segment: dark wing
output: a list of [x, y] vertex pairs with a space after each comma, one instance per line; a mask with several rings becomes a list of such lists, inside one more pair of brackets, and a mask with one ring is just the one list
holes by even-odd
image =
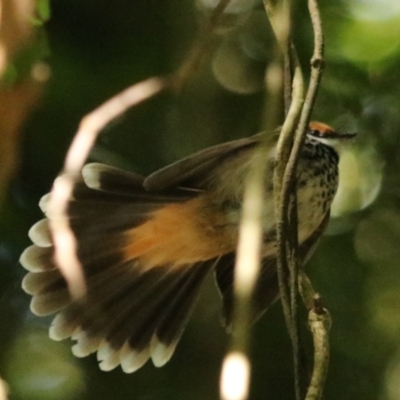
[[165, 167], [149, 175], [144, 181], [144, 187], [150, 191], [157, 191], [175, 187], [202, 188], [207, 179], [215, 173], [215, 169], [223, 162], [228, 159], [247, 149], [250, 149], [259, 143], [259, 134], [249, 138], [241, 139], [221, 144], [205, 149], [176, 162]]
[[[277, 272], [277, 261], [275, 257], [268, 257], [263, 260], [259, 277], [257, 281], [252, 300], [252, 319], [255, 323], [265, 312], [279, 297], [279, 290]], [[215, 272], [216, 281], [223, 300], [223, 309], [222, 314], [224, 326], [231, 330], [233, 311], [233, 288], [234, 272], [235, 254], [231, 253], [221, 257], [216, 265]], [[328, 223], [329, 219], [329, 213], [327, 213], [317, 230], [304, 242], [299, 247], [299, 252], [300, 262], [302, 266], [307, 262], [314, 252], [317, 246], [318, 242]]]

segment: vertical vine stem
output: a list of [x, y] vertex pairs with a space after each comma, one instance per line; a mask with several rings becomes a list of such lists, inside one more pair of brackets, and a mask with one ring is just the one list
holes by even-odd
[[[291, 13], [289, 1], [282, 1], [281, 5], [277, 5], [271, 0], [266, 0], [264, 4], [270, 21], [284, 56], [285, 84], [285, 102], [286, 118], [281, 130], [276, 153], [276, 163], [273, 180], [276, 223], [277, 247], [277, 266], [279, 289], [286, 323], [292, 343], [296, 400], [300, 400], [301, 396], [300, 373], [300, 352], [297, 316], [297, 276], [293, 272], [293, 268], [289, 268], [296, 259], [297, 239], [297, 224], [290, 230], [289, 204], [285, 202], [283, 197], [285, 188], [283, 186], [285, 171], [291, 152], [296, 126], [300, 117], [304, 99], [304, 81], [296, 53], [290, 39]], [[290, 189], [292, 199], [291, 216], [297, 217], [297, 207], [296, 192]], [[287, 288], [290, 281], [290, 290]], [[293, 80], [291, 81], [293, 71]]]
[[[311, 77], [301, 113], [299, 123], [294, 138], [293, 146], [284, 173], [282, 189], [282, 200], [281, 216], [288, 215], [288, 230], [290, 237], [287, 242], [290, 249], [287, 253], [287, 257], [290, 273], [290, 291], [292, 318], [292, 342], [293, 340], [296, 396], [300, 396], [299, 382], [300, 370], [299, 356], [300, 358], [297, 314], [297, 286], [299, 264], [297, 230], [297, 219], [296, 182], [296, 169], [300, 155], [301, 149], [304, 143], [312, 109], [315, 101], [319, 84], [321, 79], [323, 66], [323, 51], [324, 47], [322, 27], [317, 0], [309, 0], [308, 5], [314, 32], [314, 52], [311, 61]], [[290, 203], [293, 209], [288, 213]]]
[[[276, 152], [276, 162], [273, 180], [275, 209], [277, 225], [277, 237], [278, 255], [277, 259], [278, 279], [283, 310], [289, 333], [292, 339], [291, 311], [289, 293], [287, 284], [289, 271], [286, 262], [286, 245], [285, 240], [281, 237], [287, 237], [287, 217], [281, 218], [280, 216], [282, 185], [285, 167], [289, 157], [293, 141], [293, 136], [299, 117], [303, 103], [304, 91], [304, 87], [303, 78], [300, 66], [297, 63], [294, 68], [293, 80], [291, 84], [291, 94], [292, 100], [288, 109], [284, 123], [281, 130]], [[287, 45], [288, 41], [290, 19], [289, 4], [287, 1], [277, 4], [272, 0], [264, 0], [265, 8], [279, 45], [283, 52], [289, 48]]]
[[[277, 224], [277, 242], [278, 252], [277, 263], [279, 286], [286, 323], [292, 341], [294, 357], [295, 390], [297, 399], [301, 399], [300, 380], [300, 359], [297, 309], [298, 253], [297, 214], [296, 183], [296, 169], [301, 150], [305, 140], [307, 127], [321, 77], [323, 66], [323, 40], [322, 27], [317, 0], [309, 0], [308, 5], [314, 33], [314, 51], [311, 61], [311, 76], [306, 96], [303, 104], [303, 79], [300, 72], [296, 73], [296, 69], [300, 70], [295, 52], [293, 50], [295, 65], [292, 98], [281, 133], [277, 149], [274, 182], [275, 213]], [[290, 61], [290, 49], [292, 48], [289, 35], [290, 29], [290, 5], [288, 1], [282, 0], [280, 8], [271, 0], [265, 0], [265, 7], [278, 41], [285, 54], [285, 59]], [[296, 94], [294, 89], [298, 85], [302, 87]], [[288, 289], [288, 271], [289, 273], [290, 291]], [[279, 11], [283, 16], [279, 22]], [[289, 67], [286, 61], [285, 70]], [[288, 93], [284, 93], [287, 100]]]

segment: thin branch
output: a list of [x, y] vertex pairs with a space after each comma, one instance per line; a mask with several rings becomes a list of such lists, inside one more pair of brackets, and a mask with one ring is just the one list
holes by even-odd
[[[323, 56], [324, 44], [322, 29], [322, 25], [318, 5], [317, 0], [309, 0], [308, 5], [314, 32], [314, 52], [310, 63], [311, 65], [311, 76], [300, 119], [296, 132], [290, 159], [286, 168], [285, 175], [284, 188], [289, 189], [296, 169], [301, 150], [305, 140], [307, 127], [309, 123], [310, 117], [315, 101], [324, 65], [324, 60]], [[288, 196], [285, 201], [289, 201]]]
[[304, 271], [303, 269], [300, 269], [298, 274], [298, 278], [299, 292], [301, 296], [304, 305], [305, 305], [306, 309], [310, 311], [313, 308], [314, 304], [314, 298], [316, 294], [311, 282], [307, 275]]
[[297, 299], [298, 287], [298, 265], [299, 261], [298, 252], [298, 229], [297, 198], [296, 183], [295, 181], [291, 193], [288, 214], [288, 231], [289, 235], [286, 241], [287, 249], [287, 257], [290, 275], [290, 302], [292, 317], [292, 329], [293, 333], [292, 338], [294, 373], [296, 398], [301, 399], [301, 368], [300, 361], [301, 357], [300, 338], [298, 316], [298, 303]]
[[[289, 1], [283, 1], [281, 6], [277, 5], [271, 0], [265, 0], [264, 4], [273, 29], [284, 56], [285, 86], [285, 109], [287, 113], [277, 146], [276, 159], [273, 182], [274, 186], [274, 196], [277, 244], [277, 267], [280, 295], [287, 328], [292, 342], [294, 366], [295, 393], [297, 400], [301, 399], [300, 370], [300, 351], [297, 312], [297, 276], [291, 267], [296, 256], [296, 250], [293, 254], [293, 248], [297, 248], [297, 223], [291, 233], [288, 215], [288, 206], [282, 198], [283, 188], [282, 183], [284, 178], [285, 168], [289, 158], [293, 142], [293, 137], [303, 104], [304, 90], [303, 78], [298, 59], [290, 38], [290, 5]], [[297, 215], [297, 205], [296, 194], [292, 191], [292, 210], [291, 215]], [[290, 276], [290, 292], [288, 288], [288, 276]], [[294, 71], [292, 82], [292, 67]]]
[[[278, 144], [276, 156], [276, 166], [274, 172], [274, 197], [276, 221], [277, 259], [277, 269], [279, 286], [282, 304], [288, 331], [292, 341], [294, 364], [295, 385], [296, 391], [296, 398], [300, 399], [300, 392], [299, 351], [298, 326], [297, 321], [297, 307], [293, 303], [292, 289], [288, 294], [288, 276], [294, 276], [290, 273], [291, 269], [288, 266], [288, 260], [294, 259], [291, 255], [292, 243], [289, 243], [291, 237], [290, 233], [287, 209], [282, 197], [283, 190], [282, 183], [284, 169], [287, 162], [287, 149], [291, 142], [294, 131], [300, 112], [303, 100], [303, 82], [300, 67], [296, 67], [293, 83], [292, 102], [281, 131], [281, 135]], [[293, 209], [296, 209], [296, 201], [294, 201]], [[295, 231], [297, 236], [297, 225]]]
[[74, 185], [80, 175], [81, 170], [94, 143], [96, 138], [101, 130], [107, 124], [130, 107], [138, 104], [164, 89], [166, 85], [165, 81], [157, 78], [152, 78], [134, 85], [115, 96], [83, 118], [72, 143], [68, 151], [63, 169], [59, 176], [55, 181], [52, 188], [48, 210], [49, 219], [54, 243], [56, 263], [65, 279], [72, 297], [76, 299], [81, 298], [86, 292], [85, 282], [82, 269], [76, 253], [77, 245], [75, 237], [70, 227], [67, 215], [68, 202], [72, 195]]
[[285, 110], [285, 114], [287, 114], [289, 110], [292, 98], [292, 89], [291, 84], [293, 80], [293, 69], [294, 71], [293, 64], [291, 54], [291, 44], [289, 40], [285, 45], [284, 56], [284, 98]]
[[[282, 305], [286, 322], [290, 336], [292, 337], [292, 329], [290, 305], [288, 286], [288, 268], [286, 262], [286, 243], [281, 238], [286, 236], [286, 216], [282, 218], [280, 209], [282, 181], [286, 163], [289, 157], [293, 139], [292, 139], [302, 106], [303, 88], [303, 80], [300, 67], [297, 65], [294, 72], [294, 76], [292, 84], [292, 94], [294, 101], [292, 101], [284, 123], [282, 127], [277, 147], [276, 156], [276, 162], [273, 181], [274, 187], [274, 198], [277, 227], [277, 232], [278, 254], [277, 260], [278, 278]], [[287, 38], [288, 33], [289, 15], [288, 9], [275, 4], [272, 0], [265, 0], [264, 3], [266, 11], [278, 42], [283, 52], [286, 48]]]
[[298, 325], [297, 320], [297, 281], [299, 266], [297, 228], [297, 216], [296, 183], [296, 170], [302, 147], [304, 143], [311, 113], [315, 101], [318, 88], [322, 73], [323, 61], [323, 41], [322, 26], [318, 6], [316, 0], [309, 0], [308, 3], [314, 31], [314, 51], [311, 63], [311, 78], [302, 110], [298, 127], [295, 134], [293, 146], [286, 167], [283, 179], [282, 192], [282, 212], [286, 214], [290, 204], [292, 204], [292, 209], [288, 216], [288, 232], [291, 237], [289, 246], [291, 250], [288, 253], [288, 259], [291, 281], [291, 306], [293, 325], [293, 342], [294, 353], [297, 349], [298, 353], [294, 355], [295, 363], [295, 377], [299, 367]]
[[[317, 0], [309, 0], [308, 5], [314, 33], [314, 52], [310, 63], [311, 65], [311, 74], [310, 81], [301, 116], [296, 137], [298, 143], [295, 142], [295, 146], [301, 148], [305, 139], [305, 133], [315, 101], [324, 66], [324, 39], [322, 29], [322, 24]], [[294, 154], [293, 165], [295, 166], [297, 162], [300, 150], [299, 150]]]
[[329, 313], [321, 305], [319, 295], [314, 298], [315, 306], [309, 313], [309, 325], [313, 336], [314, 350], [314, 366], [311, 381], [308, 388], [305, 400], [320, 400], [322, 397], [324, 385], [327, 374], [329, 362], [329, 354], [330, 350], [329, 343], [329, 332], [331, 324], [331, 319]]
[[322, 306], [321, 298], [315, 291], [308, 277], [303, 270], [299, 270], [299, 291], [302, 297], [304, 303], [309, 311], [309, 325], [313, 336], [314, 350], [314, 365], [311, 380], [306, 395], [305, 400], [321, 400], [328, 369], [330, 348], [329, 341], [329, 332], [332, 322], [329, 312]]
[[[314, 30], [314, 53], [311, 62], [311, 77], [307, 93], [302, 110], [299, 123], [295, 135], [294, 140], [289, 159], [286, 165], [282, 187], [282, 212], [281, 216], [288, 215], [287, 211], [291, 202], [292, 206], [292, 211], [289, 215], [287, 232], [291, 235], [291, 243], [288, 261], [291, 279], [291, 305], [293, 314], [297, 305], [296, 299], [297, 295], [297, 278], [299, 266], [298, 264], [297, 227], [297, 201], [294, 202], [296, 182], [295, 183], [296, 170], [302, 147], [304, 143], [311, 112], [315, 101], [318, 88], [322, 73], [323, 63], [323, 41], [322, 26], [318, 6], [316, 0], [309, 0], [309, 8]], [[292, 314], [293, 324], [298, 323]], [[292, 329], [297, 329], [294, 325]]]

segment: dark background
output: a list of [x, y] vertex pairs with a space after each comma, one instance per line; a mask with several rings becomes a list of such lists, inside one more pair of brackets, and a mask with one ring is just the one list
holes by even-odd
[[[3, 197], [0, 225], [0, 374], [10, 385], [10, 398], [18, 400], [71, 399], [192, 399], [217, 398], [220, 367], [229, 339], [219, 324], [220, 302], [212, 281], [204, 288], [202, 297], [172, 360], [159, 371], [149, 363], [133, 375], [123, 374], [120, 369], [107, 373], [99, 371], [94, 356], [81, 360], [70, 355], [70, 342], [51, 342], [46, 333], [51, 320], [34, 317], [29, 310], [29, 297], [19, 288], [24, 271], [18, 262], [19, 255], [28, 244], [27, 231], [41, 216], [37, 202], [50, 188], [81, 118], [114, 94], [134, 83], [154, 75], [169, 75], [185, 60], [198, 31], [210, 11], [199, 1], [113, 0], [54, 0], [51, 4], [51, 17], [35, 38], [50, 49], [46, 60], [51, 68], [51, 77], [20, 135], [18, 167]], [[341, 179], [343, 185], [333, 210], [332, 222], [307, 270], [333, 317], [331, 336], [332, 351], [325, 399], [400, 399], [400, 184], [400, 68], [400, 7], [396, 0], [379, 2], [330, 0], [321, 3], [326, 40], [326, 68], [313, 118], [360, 134], [356, 142], [348, 148], [342, 158]], [[179, 96], [164, 93], [133, 109], [106, 127], [91, 154], [91, 159], [104, 162], [145, 174], [194, 151], [215, 143], [254, 134], [262, 127], [264, 99], [262, 90], [264, 69], [273, 56], [274, 42], [262, 6], [257, 1], [252, 8], [238, 2], [238, 11], [225, 16], [202, 66]], [[251, 399], [292, 399], [292, 358], [279, 303], [253, 328]], [[294, 38], [306, 72], [312, 52], [312, 33], [305, 2], [298, 2], [294, 15]], [[301, 323], [309, 346], [305, 315]]]

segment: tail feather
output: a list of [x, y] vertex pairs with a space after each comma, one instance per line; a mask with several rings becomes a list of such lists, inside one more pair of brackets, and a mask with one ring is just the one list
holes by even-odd
[[72, 335], [68, 336], [77, 342], [76, 344], [72, 346], [72, 351], [75, 356], [80, 358], [85, 357], [97, 351], [101, 343], [102, 339], [101, 337], [92, 337], [87, 334], [88, 333], [81, 329], [75, 329]]
[[36, 245], [32, 245], [24, 250], [20, 257], [20, 262], [23, 267], [27, 270], [33, 273], [38, 273], [46, 271], [50, 271], [56, 269], [56, 265], [54, 263], [52, 258], [53, 252], [53, 248], [49, 247], [40, 247]]
[[31, 311], [35, 314], [39, 316], [47, 316], [62, 310], [70, 304], [71, 300], [70, 294], [67, 288], [66, 288], [55, 291], [46, 293], [40, 293], [33, 296], [31, 303]]
[[148, 347], [140, 352], [134, 351], [127, 341], [121, 349], [119, 353], [119, 362], [120, 360], [122, 370], [127, 373], [133, 373], [144, 365], [150, 357], [150, 348]]
[[[134, 349], [142, 350], [150, 344], [154, 333], [155, 333], [165, 311], [175, 299], [176, 291], [180, 289], [184, 290], [187, 284], [188, 277], [186, 273], [184, 276], [181, 276], [171, 283], [164, 290], [160, 297], [151, 301], [151, 303], [145, 300], [140, 308], [136, 307], [136, 313], [132, 312], [129, 318], [122, 322], [122, 326], [126, 332], [129, 332], [129, 343]], [[110, 332], [109, 339], [112, 344], [121, 340], [120, 335], [121, 330], [115, 330], [114, 335], [119, 332], [119, 336], [112, 336], [113, 332]], [[148, 293], [148, 299], [149, 301], [152, 294]], [[133, 314], [138, 314], [136, 319]], [[161, 289], [159, 286], [156, 293]]]
[[72, 312], [72, 306], [68, 307], [56, 315], [52, 322], [49, 330], [49, 334], [50, 338], [56, 341], [60, 341], [71, 337], [72, 338], [74, 337], [74, 333], [77, 333], [82, 330], [79, 327], [80, 320], [77, 315]]
[[[122, 344], [117, 339], [117, 334], [122, 335], [133, 335], [132, 330], [126, 329], [126, 325], [133, 319], [133, 324], [136, 329], [141, 329], [140, 325], [142, 320], [150, 315], [152, 310], [156, 307], [160, 301], [166, 301], [170, 291], [174, 289], [170, 282], [166, 281], [157, 281], [155, 276], [151, 276], [134, 277], [114, 291], [111, 289], [109, 294], [101, 298], [93, 293], [91, 297], [91, 302], [96, 299], [101, 302], [99, 306], [99, 313], [103, 315], [113, 315], [113, 324], [108, 324], [104, 327], [100, 317], [96, 318], [97, 322], [91, 322], [93, 311], [86, 318], [83, 322], [83, 326], [88, 325], [88, 331], [95, 337], [100, 331], [110, 340], [115, 335], [114, 344], [116, 348]], [[125, 274], [120, 276], [129, 278]], [[99, 285], [96, 289], [101, 289]]]
[[68, 213], [71, 225], [77, 235], [91, 234], [104, 235], [109, 235], [113, 232], [118, 232], [129, 229], [142, 223], [154, 209], [157, 206], [153, 203], [149, 204], [135, 204], [130, 202], [120, 201], [103, 200], [102, 201], [94, 200], [76, 200], [71, 202], [69, 206]]
[[52, 271], [35, 273], [29, 272], [31, 273], [26, 274], [22, 282], [22, 287], [26, 293], [33, 295], [39, 294], [45, 291], [49, 292], [52, 290], [49, 290], [54, 284], [60, 281], [60, 273], [56, 269]]
[[[31, 310], [38, 315], [47, 315], [57, 313], [50, 328], [50, 337], [56, 340], [71, 338], [77, 342], [73, 347], [73, 353], [81, 358], [96, 351], [102, 370], [111, 370], [120, 364], [125, 372], [132, 372], [139, 368], [151, 357], [155, 365], [160, 366], [169, 360], [181, 335], [194, 304], [201, 284], [213, 267], [213, 263], [208, 261], [178, 266], [172, 263], [149, 264], [141, 254], [147, 254], [145, 245], [138, 254], [129, 258], [126, 248], [132, 245], [133, 236], [126, 234], [151, 218], [155, 211], [170, 204], [183, 203], [196, 196], [198, 192], [182, 190], [160, 193], [150, 193], [143, 189], [141, 177], [98, 164], [93, 164], [84, 168], [83, 177], [76, 187], [68, 208], [71, 227], [76, 236], [78, 245], [77, 254], [82, 265], [88, 292], [83, 300], [73, 301], [68, 291], [66, 283], [56, 266], [53, 258], [54, 254], [48, 220], [43, 220], [33, 226], [29, 234], [34, 244], [21, 255], [21, 263], [29, 272], [23, 280], [23, 290], [32, 295]], [[42, 210], [47, 213], [48, 195], [39, 202]], [[157, 246], [152, 243], [152, 251], [157, 251]]]
[[194, 191], [189, 189], [171, 189], [166, 192], [159, 192], [155, 198], [151, 191], [143, 190], [143, 186], [145, 178], [139, 175], [102, 164], [96, 163], [92, 163], [84, 166], [82, 173], [83, 179], [87, 187], [107, 193], [113, 196], [117, 194], [126, 197], [130, 197], [129, 201], [148, 203], [147, 202], [153, 203], [156, 199], [160, 203], [165, 203], [178, 202], [183, 200], [192, 198]]
[[[189, 311], [187, 307], [188, 303], [192, 304], [193, 290], [196, 294], [203, 280], [198, 278], [200, 277], [190, 269], [178, 273], [179, 275], [175, 277], [171, 277], [171, 283], [169, 288], [155, 304], [151, 304], [151, 308], [146, 302], [147, 310], [142, 315], [146, 317], [141, 320], [136, 322], [131, 316], [131, 320], [127, 322], [127, 328], [131, 330], [131, 333], [129, 342], [132, 347], [139, 348], [144, 348], [155, 334], [161, 340], [157, 333], [162, 325], [163, 319], [168, 317], [171, 310], [176, 309], [177, 304], [182, 313], [186, 316]], [[186, 320], [180, 317], [180, 327], [185, 324]], [[209, 272], [207, 265], [204, 271]], [[179, 329], [174, 334], [179, 335]], [[163, 343], [169, 344], [172, 340]]]
[[50, 231], [49, 224], [47, 219], [42, 219], [32, 226], [28, 233], [29, 238], [31, 239], [33, 243], [40, 247], [50, 247], [52, 244], [51, 232]]
[[113, 167], [98, 163], [92, 163], [85, 166], [82, 171], [82, 176], [87, 186], [92, 189], [105, 191], [111, 193], [125, 194], [143, 185], [144, 178], [140, 175], [125, 171]]
[[163, 314], [163, 319], [158, 328], [156, 333], [159, 340], [164, 343], [172, 343], [177, 341], [182, 333], [185, 323], [182, 323], [189, 315], [198, 295], [198, 290], [201, 283], [203, 282], [210, 270], [213, 270], [215, 265], [215, 261], [209, 261], [208, 263], [199, 265], [192, 267], [197, 269], [196, 273], [192, 273], [188, 286], [189, 286], [185, 291], [181, 291], [179, 295], [177, 294], [175, 300]]

